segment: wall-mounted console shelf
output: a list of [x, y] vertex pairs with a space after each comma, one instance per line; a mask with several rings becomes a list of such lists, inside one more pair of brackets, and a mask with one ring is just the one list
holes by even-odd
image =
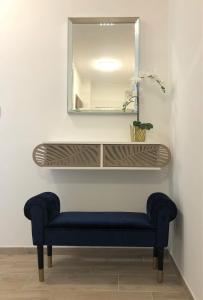
[[105, 169], [110, 170], [114, 169], [127, 170], [159, 170], [167, 165], [171, 158], [170, 150], [165, 145], [159, 144], [135, 143], [108, 143], [110, 142], [102, 143], [94, 142], [90, 143], [84, 142], [68, 142], [66, 143], [44, 143], [37, 146], [33, 152], [33, 158], [35, 163], [39, 166], [54, 169]]

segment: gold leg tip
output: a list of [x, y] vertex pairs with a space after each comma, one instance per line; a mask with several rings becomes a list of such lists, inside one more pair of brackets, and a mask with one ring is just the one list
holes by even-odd
[[48, 268], [51, 268], [52, 266], [52, 256], [48, 256], [47, 259], [48, 257]]
[[44, 282], [44, 269], [39, 269], [39, 280], [40, 282]]
[[157, 274], [157, 282], [159, 283], [163, 283], [163, 271], [158, 271]]

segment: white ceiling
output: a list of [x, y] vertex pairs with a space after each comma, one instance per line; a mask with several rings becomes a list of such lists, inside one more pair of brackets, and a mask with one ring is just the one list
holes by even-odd
[[[87, 79], [94, 81], [123, 82], [130, 82], [134, 72], [135, 58], [135, 47], [134, 28], [134, 24], [116, 24], [113, 26], [101, 26], [98, 24], [73, 24], [73, 61], [81, 77]], [[121, 61], [122, 66], [119, 70], [112, 72], [102, 72], [93, 68], [93, 61], [101, 58], [112, 58]]]

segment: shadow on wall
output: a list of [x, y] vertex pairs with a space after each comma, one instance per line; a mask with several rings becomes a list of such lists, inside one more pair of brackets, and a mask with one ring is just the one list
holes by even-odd
[[82, 183], [113, 184], [141, 184], [139, 185], [148, 184], [159, 184], [165, 181], [168, 177], [169, 170], [170, 169], [166, 168], [160, 171], [133, 171], [103, 170], [94, 171], [92, 170], [82, 170], [78, 171], [76, 170], [51, 170], [51, 174], [50, 178], [52, 178], [54, 182], [58, 184], [65, 183]]
[[[178, 208], [178, 213], [176, 218], [172, 224], [171, 229], [169, 246], [171, 254], [172, 254], [173, 258], [175, 258], [176, 265], [179, 266], [179, 269], [184, 270], [184, 259], [185, 255], [184, 254], [184, 250], [185, 250], [183, 246], [184, 244], [184, 216], [180, 210]], [[174, 255], [174, 250], [176, 251], [175, 256]], [[174, 248], [175, 245], [175, 250]], [[178, 261], [178, 265], [177, 263]]]
[[145, 211], [147, 197], [152, 193], [158, 191], [167, 193], [168, 187], [168, 168], [166, 168], [161, 171], [126, 171], [102, 170], [98, 171], [82, 170], [51, 170], [39, 169], [39, 175], [47, 182], [47, 186], [51, 187], [52, 191], [57, 193], [61, 200], [62, 210], [75, 210], [106, 211], [110, 210], [127, 211]]

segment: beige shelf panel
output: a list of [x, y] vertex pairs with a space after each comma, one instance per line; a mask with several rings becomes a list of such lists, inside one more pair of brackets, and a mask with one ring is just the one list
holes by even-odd
[[159, 144], [114, 144], [107, 144], [103, 146], [103, 166], [106, 167], [156, 167], [161, 168], [167, 165], [170, 160], [170, 152], [166, 146]]
[[166, 166], [169, 162], [171, 158], [170, 150], [166, 146], [161, 144], [131, 143], [91, 143], [45, 143], [37, 146], [33, 152], [33, 159], [36, 164], [41, 167], [46, 167], [56, 169], [56, 168], [61, 169], [67, 168], [68, 169], [101, 169], [112, 170], [119, 169], [124, 170], [128, 169], [131, 170], [133, 169], [142, 170], [146, 169], [151, 170], [159, 169]]
[[84, 167], [100, 167], [100, 145], [96, 144], [41, 144], [36, 147], [33, 152], [33, 158], [36, 164], [41, 167], [77, 167], [75, 168]]

